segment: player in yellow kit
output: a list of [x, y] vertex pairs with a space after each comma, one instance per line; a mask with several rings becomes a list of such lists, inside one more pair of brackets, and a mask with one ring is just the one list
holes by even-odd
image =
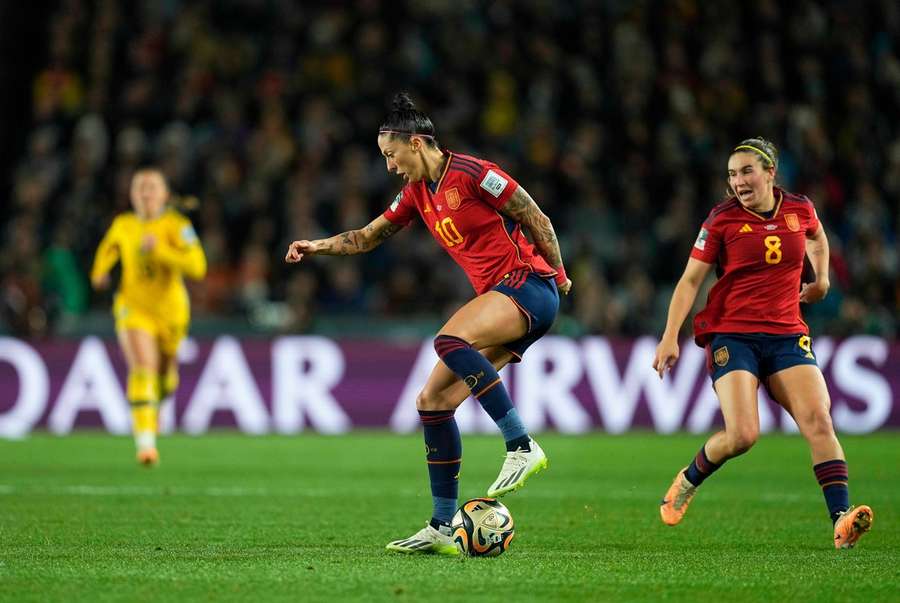
[[131, 182], [130, 197], [134, 211], [118, 215], [103, 238], [97, 250], [91, 273], [91, 282], [95, 289], [108, 289], [110, 271], [117, 262], [121, 262], [121, 279], [114, 298], [113, 311], [117, 336], [128, 366], [127, 397], [131, 407], [138, 462], [154, 466], [159, 460], [156, 442], [159, 403], [175, 391], [178, 383], [176, 351], [188, 328], [190, 316], [189, 300], [182, 276], [200, 280], [206, 274], [206, 258], [190, 220], [166, 205], [171, 196], [165, 177], [157, 167], [136, 170]]

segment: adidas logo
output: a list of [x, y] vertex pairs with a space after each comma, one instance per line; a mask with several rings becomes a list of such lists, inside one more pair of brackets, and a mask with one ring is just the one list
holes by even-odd
[[752, 227], [751, 229], [750, 225], [745, 223], [742, 227], [739, 232], [744, 233], [748, 232], [752, 232]]

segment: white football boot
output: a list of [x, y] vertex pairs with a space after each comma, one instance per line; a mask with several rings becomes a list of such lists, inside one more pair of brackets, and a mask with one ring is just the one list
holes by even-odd
[[498, 476], [487, 492], [487, 497], [499, 497], [521, 488], [529, 477], [548, 467], [548, 460], [544, 452], [534, 439], [530, 439], [530, 451], [525, 451], [520, 448], [515, 451], [506, 452], [505, 460]]
[[387, 550], [410, 554], [415, 553], [433, 553], [445, 555], [459, 555], [459, 550], [450, 536], [450, 526], [441, 526], [440, 530], [433, 528], [428, 522], [425, 527], [409, 538], [393, 541], [386, 545]]

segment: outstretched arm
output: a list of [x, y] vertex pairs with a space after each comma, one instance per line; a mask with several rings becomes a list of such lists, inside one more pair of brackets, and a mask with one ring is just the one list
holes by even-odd
[[542, 212], [533, 199], [523, 187], [519, 186], [501, 209], [503, 213], [524, 226], [528, 229], [536, 246], [541, 254], [558, 273], [557, 283], [561, 292], [567, 294], [571, 288], [572, 282], [566, 275], [557, 238], [552, 224], [549, 218]]
[[287, 263], [297, 263], [306, 255], [352, 255], [369, 252], [399, 231], [403, 226], [391, 222], [383, 216], [379, 216], [366, 226], [360, 229], [344, 232], [326, 239], [293, 241], [289, 246], [285, 259]]

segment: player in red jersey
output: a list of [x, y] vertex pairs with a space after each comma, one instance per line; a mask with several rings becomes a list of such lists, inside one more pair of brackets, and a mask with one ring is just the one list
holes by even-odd
[[[775, 400], [791, 414], [810, 447], [815, 474], [821, 486], [833, 522], [835, 547], [851, 548], [873, 522], [872, 510], [864, 504], [853, 508], [849, 503], [847, 464], [829, 415], [830, 399], [822, 373], [816, 363], [807, 326], [802, 320], [799, 304], [820, 301], [829, 289], [829, 244], [810, 199], [776, 187], [777, 150], [771, 142], [758, 138], [743, 140], [729, 155], [728, 181], [732, 197], [713, 208], [700, 231], [685, 270], [673, 293], [665, 331], [657, 348], [653, 366], [661, 376], [674, 365], [679, 355], [677, 336], [704, 279], [715, 264], [718, 278], [709, 294], [705, 308], [694, 318], [695, 343], [706, 348], [708, 365], [726, 427], [710, 437], [687, 468], [679, 471], [660, 505], [662, 520], [670, 526], [680, 522], [698, 486], [727, 460], [746, 452], [758, 440], [759, 428], [757, 389], [761, 382]], [[806, 254], [811, 260], [816, 279], [801, 286], [801, 275]]]
[[[506, 364], [519, 361], [524, 351], [551, 327], [559, 307], [559, 291], [567, 294], [572, 285], [565, 272], [553, 225], [527, 192], [496, 164], [439, 148], [431, 119], [416, 109], [407, 94], [396, 95], [390, 115], [379, 131], [378, 144], [389, 172], [402, 176], [406, 184], [385, 212], [363, 228], [324, 239], [295, 241], [289, 245], [286, 262], [298, 262], [306, 255], [348, 255], [369, 252], [419, 216], [440, 246], [463, 268], [478, 295], [450, 317], [435, 339], [435, 348], [440, 358], [416, 401], [423, 426], [434, 513], [426, 527], [410, 537], [389, 543], [387, 549], [402, 552], [431, 552], [457, 554], [448, 526], [457, 506], [458, 479], [461, 462], [461, 440], [453, 412], [470, 394], [477, 399], [497, 424], [506, 440], [507, 455], [497, 479], [488, 489], [488, 496], [500, 496], [520, 488], [529, 477], [547, 466], [547, 456], [526, 431], [497, 372]], [[527, 241], [522, 228], [528, 230], [534, 243]]]

